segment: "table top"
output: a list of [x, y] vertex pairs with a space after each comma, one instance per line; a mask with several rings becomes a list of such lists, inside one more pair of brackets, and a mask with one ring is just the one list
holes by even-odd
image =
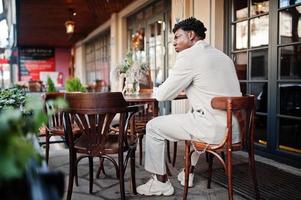
[[124, 95], [124, 97], [127, 102], [142, 102], [140, 101], [147, 102], [153, 102], [157, 101], [153, 93], [140, 93], [142, 94], [132, 95]]
[[[153, 102], [157, 101], [154, 95], [154, 93], [140, 93], [136, 95], [124, 95], [125, 100], [128, 102]], [[186, 99], [187, 97], [184, 93], [180, 93], [175, 99], [175, 100]]]

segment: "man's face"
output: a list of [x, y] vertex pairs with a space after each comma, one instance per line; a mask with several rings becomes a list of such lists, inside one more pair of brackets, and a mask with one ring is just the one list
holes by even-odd
[[175, 32], [173, 44], [175, 48], [176, 53], [177, 52], [181, 52], [181, 51], [191, 47], [193, 45], [192, 42], [189, 37], [189, 32], [185, 31], [181, 29], [179, 29]]

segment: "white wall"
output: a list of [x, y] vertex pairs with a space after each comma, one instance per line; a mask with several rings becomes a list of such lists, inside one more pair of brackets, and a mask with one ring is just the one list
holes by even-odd
[[85, 53], [84, 45], [80, 45], [75, 47], [74, 64], [74, 76], [80, 78], [81, 82], [85, 84], [86, 84], [86, 71], [84, 65], [85, 67], [84, 51]]

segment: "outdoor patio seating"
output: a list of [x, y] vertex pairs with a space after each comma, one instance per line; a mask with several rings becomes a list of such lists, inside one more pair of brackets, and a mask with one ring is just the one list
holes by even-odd
[[[46, 125], [40, 128], [40, 135], [38, 136], [42, 137], [45, 136], [45, 143], [46, 147], [45, 152], [45, 157], [47, 164], [49, 160], [49, 154], [50, 144], [55, 143], [59, 143], [66, 142], [65, 138], [65, 134], [63, 124], [63, 113], [62, 111], [57, 109], [53, 103], [53, 101], [59, 98], [64, 98], [64, 93], [55, 92], [53, 93], [46, 93], [42, 95], [42, 96], [44, 103], [44, 110], [49, 116], [48, 121]], [[79, 129], [75, 124], [72, 125], [73, 131], [73, 133], [76, 134], [78, 133]], [[51, 136], [58, 136], [62, 138], [63, 139], [58, 140], [50, 141]]]
[[[208, 177], [207, 188], [210, 188], [211, 185], [212, 169], [213, 160], [214, 156], [218, 158], [225, 170], [227, 176], [228, 188], [228, 198], [229, 200], [233, 199], [232, 166], [232, 152], [240, 150], [247, 149], [249, 157], [249, 166], [251, 170], [255, 191], [256, 199], [259, 199], [259, 194], [256, 173], [254, 155], [254, 140], [253, 136], [254, 128], [255, 106], [255, 96], [244, 96], [242, 97], [216, 97], [212, 99], [211, 104], [214, 109], [223, 110], [227, 112], [227, 126], [224, 138], [220, 144], [208, 144], [203, 142], [189, 141], [185, 141], [185, 186], [184, 190], [183, 199], [187, 200], [188, 188], [189, 171], [191, 164], [191, 156], [192, 152], [197, 151], [208, 153], [208, 163], [209, 167], [208, 171], [209, 173]], [[233, 116], [237, 118], [240, 128], [240, 142], [236, 143], [232, 143], [232, 121], [234, 121]], [[226, 152], [226, 157], [224, 158], [219, 154], [222, 152]], [[190, 152], [190, 147], [192, 145], [194, 146], [194, 150]]]
[[[136, 143], [137, 139], [136, 135], [127, 134], [128, 123], [133, 114], [139, 110], [139, 106], [128, 106], [127, 102], [124, 99], [122, 93], [116, 92], [112, 93], [66, 93], [64, 98], [68, 101], [69, 107], [64, 114], [65, 126], [65, 131], [68, 135], [69, 147], [69, 182], [68, 186], [67, 199], [71, 199], [73, 187], [73, 182], [75, 175], [77, 178], [77, 168], [79, 161], [83, 158], [88, 158], [89, 162], [89, 192], [92, 193], [93, 189], [93, 158], [95, 157], [108, 160], [112, 162], [115, 168], [118, 179], [119, 177], [121, 199], [125, 199], [124, 178], [125, 169], [130, 158], [132, 186], [133, 193], [136, 193], [135, 172], [135, 157]], [[118, 134], [114, 133], [111, 133], [110, 125], [116, 114], [120, 114], [119, 121]], [[72, 120], [73, 118], [80, 129], [81, 134], [79, 138], [76, 139], [73, 137]], [[113, 157], [109, 156], [113, 154], [118, 154], [118, 161], [116, 162]], [[125, 159], [124, 157], [124, 152], [127, 152]], [[78, 186], [78, 182], [76, 178], [76, 183]], [[76, 156], [80, 153], [79, 157]]]

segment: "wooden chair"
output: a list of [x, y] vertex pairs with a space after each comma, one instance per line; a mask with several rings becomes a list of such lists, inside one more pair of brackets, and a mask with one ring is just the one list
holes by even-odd
[[[189, 171], [191, 164], [191, 155], [193, 151], [190, 151], [191, 143], [197, 151], [205, 152], [209, 154], [208, 158], [208, 170], [209, 174], [208, 179], [207, 188], [210, 188], [211, 183], [212, 171], [212, 167], [214, 155], [221, 162], [225, 170], [227, 176], [228, 186], [228, 199], [233, 199], [232, 167], [232, 152], [240, 150], [247, 149], [249, 157], [249, 166], [251, 170], [255, 191], [256, 199], [259, 199], [259, 194], [256, 175], [254, 155], [254, 140], [253, 136], [254, 128], [255, 106], [255, 100], [254, 96], [245, 96], [241, 97], [216, 97], [212, 99], [211, 104], [213, 108], [226, 111], [227, 115], [227, 126], [224, 138], [220, 144], [209, 144], [200, 142], [192, 141], [185, 141], [185, 183], [183, 199], [186, 200], [188, 191]], [[240, 136], [241, 142], [236, 143], [232, 143], [232, 126], [233, 116], [235, 116], [238, 120], [240, 128]], [[224, 161], [223, 156], [218, 154], [222, 152], [226, 152], [226, 157]]]
[[[46, 147], [45, 152], [45, 157], [47, 164], [49, 160], [49, 156], [50, 144], [55, 143], [61, 143], [66, 142], [65, 137], [63, 122], [63, 112], [59, 110], [53, 105], [53, 101], [59, 98], [64, 98], [64, 93], [55, 92], [53, 93], [46, 93], [42, 95], [42, 96], [44, 103], [44, 112], [51, 116], [49, 116], [47, 124], [41, 128], [40, 129], [40, 137], [46, 136], [45, 137], [45, 143]], [[62, 140], [49, 141], [52, 136], [58, 136], [62, 137]], [[74, 130], [73, 133], [78, 133], [79, 130], [77, 126], [73, 124], [72, 126]]]
[[28, 88], [29, 92], [42, 92], [43, 90], [43, 82], [41, 81], [35, 80], [31, 80], [29, 81], [28, 82]]
[[[130, 158], [132, 185], [133, 192], [136, 194], [135, 172], [135, 155], [137, 136], [127, 134], [128, 123], [133, 114], [138, 111], [139, 107], [137, 106], [128, 106], [121, 93], [117, 92], [113, 92], [111, 93], [66, 93], [65, 98], [69, 104], [69, 109], [64, 113], [65, 127], [65, 131], [68, 137], [69, 145], [69, 151], [70, 169], [67, 199], [71, 199], [74, 178], [77, 173], [77, 166], [79, 161], [83, 158], [87, 157], [89, 160], [89, 175], [90, 183], [89, 192], [92, 193], [93, 189], [93, 157], [104, 158], [111, 161], [116, 169], [117, 177], [119, 177], [120, 187], [121, 199], [125, 199], [124, 178], [125, 168]], [[114, 117], [118, 113], [120, 114], [119, 123], [119, 133], [117, 134], [110, 132], [110, 125]], [[73, 118], [80, 129], [81, 135], [76, 139], [72, 136], [74, 135], [71, 126], [71, 121]], [[115, 161], [111, 154], [118, 154], [118, 162]], [[124, 160], [124, 152], [128, 152], [125, 158]], [[82, 156], [77, 157], [78, 152]]]

